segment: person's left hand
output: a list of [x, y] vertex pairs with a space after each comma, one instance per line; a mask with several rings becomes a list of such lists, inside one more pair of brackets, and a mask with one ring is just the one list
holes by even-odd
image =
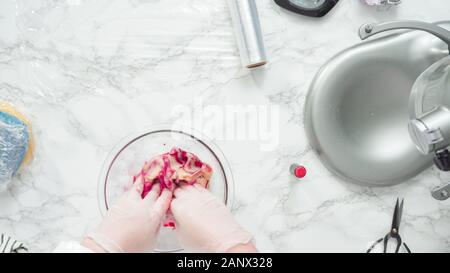
[[142, 182], [138, 179], [133, 185], [131, 189], [124, 193], [108, 211], [98, 228], [88, 235], [81, 244], [95, 251], [118, 252], [145, 252], [153, 250], [161, 223], [170, 205], [172, 197], [172, 192], [166, 189], [161, 193], [159, 185], [155, 184], [151, 191], [142, 200], [141, 195], [143, 188]]

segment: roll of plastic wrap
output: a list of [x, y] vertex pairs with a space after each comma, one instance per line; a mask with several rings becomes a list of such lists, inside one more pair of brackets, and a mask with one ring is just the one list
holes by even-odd
[[11, 179], [23, 165], [27, 163], [32, 159], [34, 146], [32, 136], [31, 127], [27, 119], [11, 105], [6, 103], [0, 102], [0, 192], [5, 190], [11, 181]]
[[236, 39], [239, 50], [242, 63], [244, 67], [252, 68], [264, 65], [267, 63], [266, 55], [257, 8], [255, 0], [228, 0], [228, 3]]

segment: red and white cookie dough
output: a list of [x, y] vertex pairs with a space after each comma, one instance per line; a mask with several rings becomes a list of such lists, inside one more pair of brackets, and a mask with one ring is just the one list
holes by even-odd
[[[188, 185], [198, 184], [203, 187], [207, 188], [213, 172], [211, 166], [201, 161], [197, 156], [192, 153], [188, 152], [174, 146], [169, 152], [154, 157], [145, 163], [139, 174], [133, 177], [133, 183], [139, 180], [142, 180], [144, 186], [142, 194], [143, 199], [154, 186], [158, 186], [161, 190], [166, 189], [173, 191], [177, 187], [184, 184], [190, 184]], [[164, 226], [175, 227], [174, 222], [169, 219], [165, 222]]]

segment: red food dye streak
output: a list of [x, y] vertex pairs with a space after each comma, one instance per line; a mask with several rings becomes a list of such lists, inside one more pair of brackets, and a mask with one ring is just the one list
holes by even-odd
[[168, 221], [162, 225], [165, 227], [168, 227], [174, 229], [175, 229], [176, 225], [175, 226], [175, 222], [172, 221]]
[[200, 161], [196, 160], [195, 162], [195, 166], [201, 168], [203, 165], [204, 164]]

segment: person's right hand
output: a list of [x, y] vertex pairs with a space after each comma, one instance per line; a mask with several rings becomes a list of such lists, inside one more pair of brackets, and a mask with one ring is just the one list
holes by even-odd
[[[173, 199], [170, 208], [176, 221], [176, 230], [181, 243], [186, 247], [197, 250], [216, 252], [225, 252], [234, 250], [245, 251], [257, 251], [250, 242], [253, 239], [251, 235], [240, 227], [234, 219], [230, 212], [223, 203], [206, 189], [198, 185], [186, 185], [175, 190]], [[251, 247], [244, 247], [249, 244]]]

